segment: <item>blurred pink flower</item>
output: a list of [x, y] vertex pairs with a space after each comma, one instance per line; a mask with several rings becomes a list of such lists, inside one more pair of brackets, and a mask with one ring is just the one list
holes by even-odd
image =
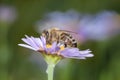
[[6, 5], [0, 5], [0, 22], [11, 23], [15, 21], [17, 15], [15, 7]]

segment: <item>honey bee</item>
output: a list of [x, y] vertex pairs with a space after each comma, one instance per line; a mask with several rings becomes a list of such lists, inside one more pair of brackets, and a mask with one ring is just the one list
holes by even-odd
[[77, 42], [73, 36], [72, 34], [71, 36], [71, 33], [76, 34], [76, 33], [70, 31], [64, 30], [60, 30], [57, 28], [50, 28], [52, 29], [45, 30], [42, 32], [42, 36], [44, 36], [46, 40], [47, 44], [53, 44], [51, 43], [56, 42], [62, 44], [66, 47], [77, 47]]

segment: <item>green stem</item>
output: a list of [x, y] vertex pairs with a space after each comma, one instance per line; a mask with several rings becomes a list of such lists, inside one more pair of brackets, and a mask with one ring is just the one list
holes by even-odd
[[48, 80], [53, 80], [53, 76], [54, 70], [55, 65], [61, 60], [61, 57], [59, 56], [51, 55], [47, 55], [46, 53], [44, 54], [43, 55], [45, 60], [48, 66], [46, 71], [48, 75]]
[[47, 71], [46, 71], [48, 75], [48, 80], [53, 80], [53, 76], [54, 70], [55, 65], [53, 64], [48, 64]]

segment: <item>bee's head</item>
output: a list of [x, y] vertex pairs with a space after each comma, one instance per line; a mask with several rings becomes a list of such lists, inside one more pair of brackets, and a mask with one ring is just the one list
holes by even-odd
[[44, 36], [49, 36], [49, 34], [48, 30], [43, 30], [42, 35], [42, 36], [46, 37]]

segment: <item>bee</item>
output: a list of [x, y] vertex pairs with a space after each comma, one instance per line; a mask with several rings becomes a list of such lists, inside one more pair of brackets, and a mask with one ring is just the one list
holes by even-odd
[[71, 33], [76, 34], [76, 33], [70, 31], [64, 30], [60, 30], [57, 28], [50, 28], [52, 29], [45, 30], [42, 32], [42, 36], [44, 36], [46, 40], [47, 45], [48, 44], [52, 44], [54, 42], [58, 42], [56, 43], [62, 44], [66, 47], [77, 47], [77, 42], [73, 36], [72, 34], [71, 36]]

